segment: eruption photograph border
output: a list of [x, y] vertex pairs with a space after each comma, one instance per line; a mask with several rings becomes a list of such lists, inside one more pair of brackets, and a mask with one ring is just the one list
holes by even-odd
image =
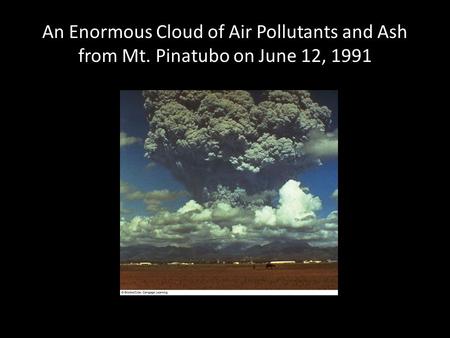
[[[201, 290], [186, 290], [188, 289], [177, 290], [173, 289], [169, 290], [133, 290], [129, 293], [121, 291], [121, 295], [156, 295], [210, 295], [237, 295], [241, 296], [250, 295], [256, 296], [265, 295], [269, 295], [273, 296], [280, 295], [286, 296], [291, 295], [339, 295], [341, 291], [342, 277], [344, 256], [342, 251], [343, 235], [341, 222], [337, 220], [337, 244], [336, 248], [337, 256], [337, 287], [335, 293], [330, 290], [301, 290], [250, 290], [239, 289], [227, 290], [213, 290], [209, 289]], [[336, 125], [342, 132], [342, 88], [326, 89], [312, 89], [308, 88], [307, 91], [335, 91], [337, 96], [337, 114], [339, 121]], [[341, 146], [342, 137], [337, 137], [338, 141], [337, 170], [337, 180], [336, 189], [342, 191], [342, 160]], [[183, 90], [215, 91], [228, 90], [232, 91], [236, 88], [217, 88], [214, 86], [208, 89], [189, 86], [183, 86]], [[147, 89], [152, 87], [152, 90], [179, 90], [172, 87], [158, 86], [154, 89], [156, 86], [145, 86]], [[343, 218], [341, 198], [337, 198], [336, 203], [336, 208], [340, 215], [339, 216]], [[119, 101], [120, 101], [121, 92], [126, 91], [143, 91], [140, 89], [130, 88], [132, 89], [118, 89]], [[269, 89], [248, 89], [244, 88], [238, 90], [251, 91], [264, 91]], [[283, 86], [273, 86], [280, 90], [291, 90], [292, 86], [288, 88], [283, 88]], [[118, 214], [121, 215], [121, 203], [118, 203]], [[116, 120], [120, 122], [121, 110], [119, 107], [119, 119]], [[120, 158], [119, 161], [119, 174], [121, 163]], [[118, 129], [122, 131], [120, 123]], [[119, 269], [119, 281], [120, 279], [120, 267]], [[299, 87], [306, 87], [303, 84]], [[120, 235], [118, 241], [120, 245]]]

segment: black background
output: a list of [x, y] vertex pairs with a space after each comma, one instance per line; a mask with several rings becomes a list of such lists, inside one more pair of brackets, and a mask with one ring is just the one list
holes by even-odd
[[[81, 16], [70, 18], [60, 15], [38, 15], [25, 25], [20, 37], [13, 42], [18, 47], [26, 48], [26, 52], [12, 55], [25, 70], [15, 84], [18, 105], [24, 109], [21, 123], [27, 126], [21, 156], [26, 158], [26, 172], [34, 183], [29, 202], [40, 204], [36, 212], [24, 213], [28, 225], [27, 234], [33, 243], [32, 260], [40, 263], [29, 266], [35, 289], [44, 300], [54, 295], [60, 307], [81, 300], [89, 304], [84, 311], [94, 314], [97, 304], [119, 310], [119, 306], [151, 303], [164, 311], [174, 311], [173, 300], [192, 301], [192, 297], [119, 297], [119, 91], [125, 89], [338, 89], [339, 95], [339, 297], [271, 297], [311, 311], [318, 317], [336, 314], [345, 304], [363, 312], [374, 304], [388, 302], [390, 311], [396, 311], [392, 301], [408, 297], [411, 286], [404, 281], [411, 273], [411, 264], [417, 257], [413, 250], [404, 250], [411, 230], [404, 217], [407, 210], [401, 205], [410, 188], [411, 162], [420, 146], [410, 147], [410, 135], [416, 133], [420, 122], [416, 115], [423, 105], [422, 91], [430, 40], [422, 22], [409, 13], [382, 15], [354, 14], [347, 17], [330, 12], [330, 18], [292, 9], [280, 16], [236, 15], [231, 9], [224, 18], [217, 17], [221, 9], [212, 4], [214, 15], [182, 16], [178, 19], [170, 12], [148, 12], [140, 17]], [[277, 23], [308, 26], [351, 26], [373, 24], [403, 24], [408, 30], [408, 38], [404, 40], [353, 43], [317, 41], [311, 44], [304, 41], [267, 41], [215, 42], [217, 47], [224, 50], [241, 46], [262, 48], [318, 48], [326, 50], [338, 47], [371, 48], [374, 62], [370, 64], [339, 64], [323, 66], [302, 63], [269, 65], [245, 64], [206, 65], [120, 64], [78, 64], [76, 50], [91, 43], [63, 40], [41, 40], [45, 24], [66, 26], [70, 24], [105, 26], [155, 26], [160, 23], [170, 23], [174, 25]], [[183, 41], [166, 42], [154, 40], [96, 42], [92, 45], [108, 48], [136, 48], [183, 47]], [[234, 311], [245, 311], [249, 304], [258, 303], [265, 309], [275, 310], [259, 297], [250, 297], [243, 307], [233, 307]], [[201, 42], [189, 42], [189, 47], [210, 47], [208, 40]], [[231, 304], [243, 297], [221, 297], [220, 301]], [[392, 263], [393, 256], [404, 264]]]

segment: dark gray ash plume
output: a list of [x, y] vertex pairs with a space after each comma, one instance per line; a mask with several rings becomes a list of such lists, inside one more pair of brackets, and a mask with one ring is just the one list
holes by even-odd
[[320, 161], [317, 156], [312, 156], [305, 146], [310, 140], [312, 136], [325, 135], [329, 130], [331, 122], [331, 110], [312, 101], [309, 91], [299, 90], [248, 91], [238, 90], [209, 91], [205, 90], [147, 90], [143, 92], [150, 128], [145, 144], [146, 156], [169, 169], [176, 178], [182, 182], [195, 200], [206, 205], [221, 201], [227, 201], [230, 205], [251, 206], [271, 204], [275, 191], [289, 179], [295, 179], [301, 170]]

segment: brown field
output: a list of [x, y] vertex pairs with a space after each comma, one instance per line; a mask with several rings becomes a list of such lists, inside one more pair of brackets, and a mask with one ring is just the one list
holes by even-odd
[[120, 284], [122, 290], [132, 289], [165, 290], [264, 290], [278, 289], [283, 290], [338, 290], [338, 269], [336, 263], [324, 263], [322, 264], [295, 264], [277, 265], [273, 270], [269, 269], [266, 270], [264, 265], [257, 264], [255, 271], [251, 265], [211, 264], [201, 264], [190, 266], [170, 266], [166, 265], [148, 266], [137, 266], [121, 265], [120, 272]]

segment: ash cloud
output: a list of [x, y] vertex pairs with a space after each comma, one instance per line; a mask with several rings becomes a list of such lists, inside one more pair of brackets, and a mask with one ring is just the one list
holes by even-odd
[[200, 203], [212, 203], [217, 200], [229, 198], [222, 193], [227, 189], [226, 195], [236, 194], [243, 190], [248, 195], [262, 194], [258, 200], [246, 202], [252, 205], [263, 205], [268, 203], [270, 191], [276, 190], [289, 179], [294, 179], [302, 169], [320, 163], [320, 155], [305, 146], [314, 138], [325, 137], [331, 125], [331, 110], [313, 101], [308, 91], [300, 90], [279, 90], [252, 92], [239, 90], [225, 91], [185, 90], [148, 90], [143, 92], [150, 129], [144, 146], [147, 158], [168, 168], [176, 178], [183, 182], [193, 198]]

